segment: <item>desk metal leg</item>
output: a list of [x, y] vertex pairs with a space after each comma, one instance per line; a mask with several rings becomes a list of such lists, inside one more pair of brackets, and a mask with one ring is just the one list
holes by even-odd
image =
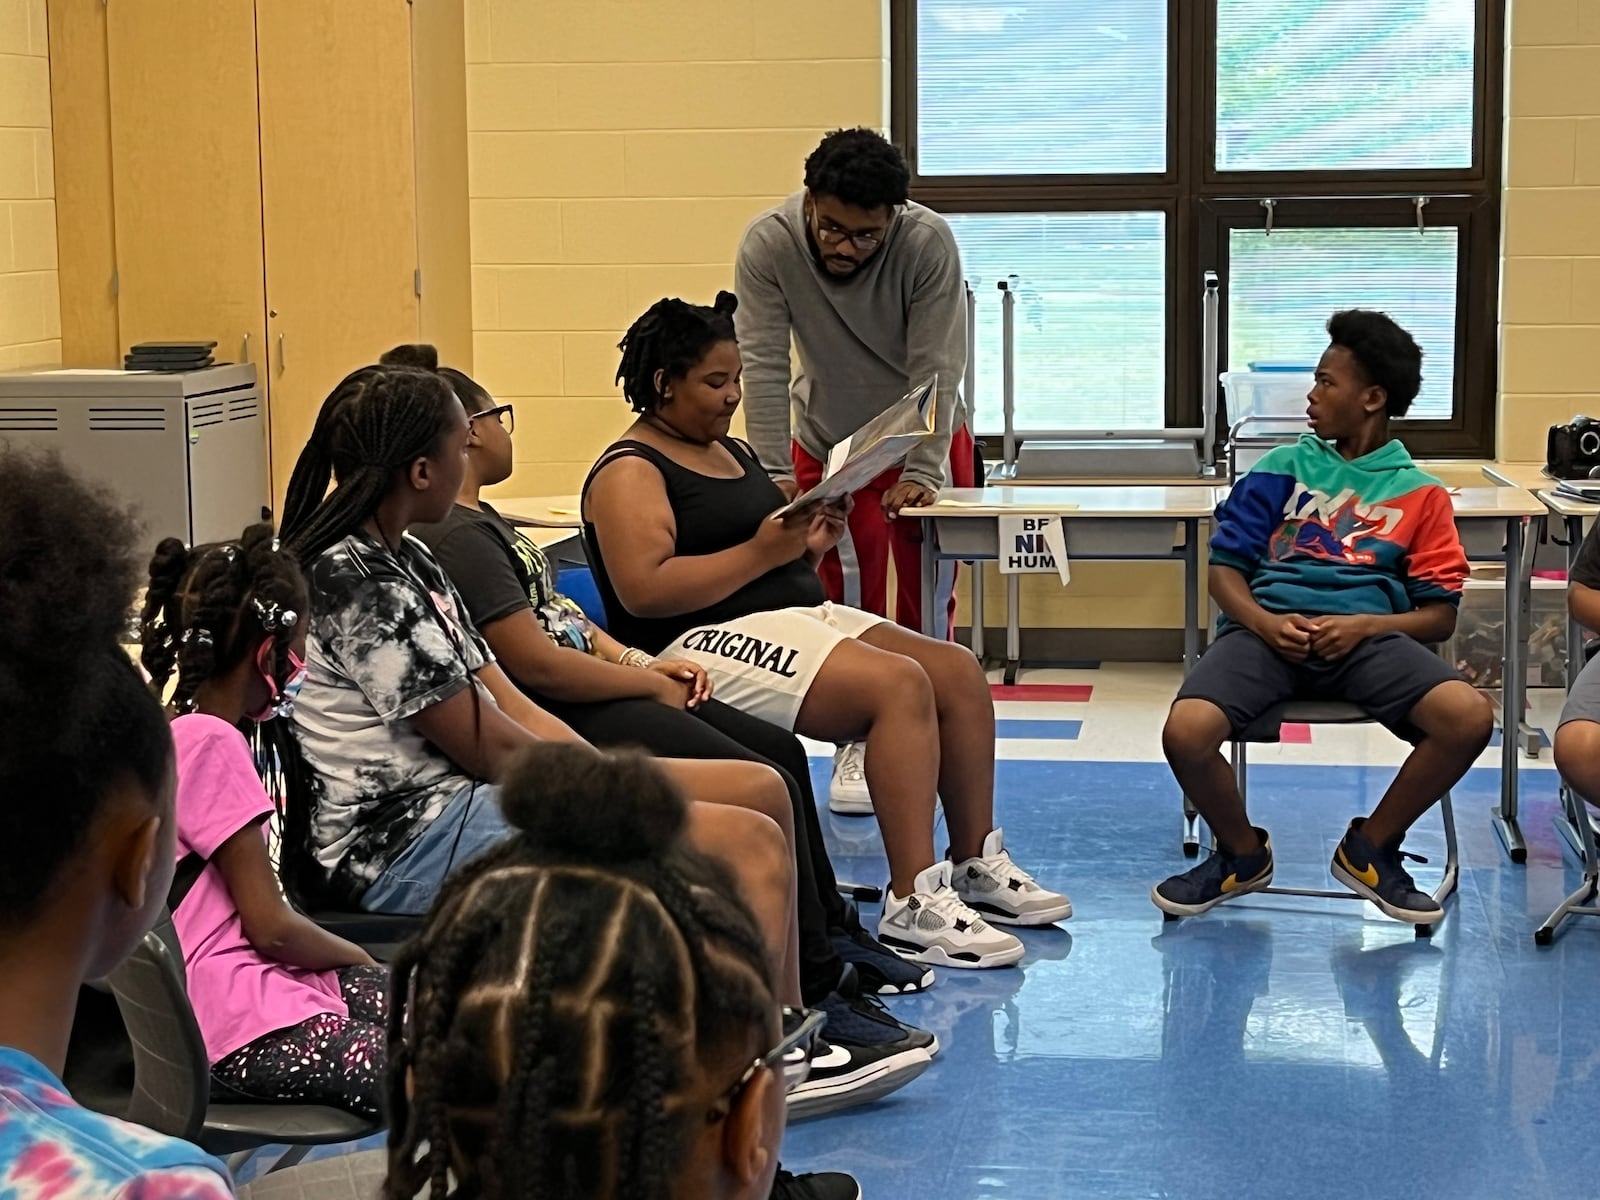
[[[1187, 519], [1183, 522], [1185, 538], [1183, 562], [1184, 566], [1184, 674], [1192, 670], [1198, 658], [1200, 635], [1198, 519]], [[1200, 845], [1200, 817], [1190, 797], [1183, 795], [1184, 823], [1182, 849], [1185, 857], [1197, 857]]]
[[1521, 617], [1523, 526], [1522, 517], [1508, 518], [1505, 548], [1506, 575], [1501, 725], [1502, 729], [1501, 782], [1500, 803], [1493, 811], [1493, 825], [1512, 863], [1525, 863], [1527, 855], [1526, 845], [1518, 823], [1518, 730], [1523, 718], [1525, 702], [1525, 680], [1523, 676]]
[[[1575, 822], [1581, 820], [1593, 820], [1585, 806], [1563, 782], [1561, 786], [1561, 809], [1554, 822], [1557, 830], [1568, 843], [1581, 861], [1585, 860], [1584, 840]], [[1583, 630], [1569, 607], [1566, 622], [1565, 687], [1568, 695], [1584, 665]], [[1570, 581], [1574, 572], [1583, 535], [1583, 522], [1581, 517], [1569, 515], [1564, 518], [1567, 572]]]
[[921, 632], [928, 637], [940, 637], [935, 631], [935, 617], [934, 613], [937, 569], [935, 521], [926, 516], [922, 521], [921, 572]]
[[[1584, 638], [1583, 629], [1569, 606], [1567, 611], [1566, 644], [1565, 688], [1569, 695], [1584, 664], [1583, 644]], [[1574, 574], [1584, 533], [1582, 517], [1568, 515], [1564, 520], [1567, 571], [1569, 583]]]
[[1007, 574], [1006, 581], [1007, 622], [1006, 627], [1006, 659], [1002, 681], [1008, 686], [1015, 684], [1020, 661], [1020, 574]]
[[[1532, 632], [1532, 575], [1538, 546], [1545, 540], [1548, 519], [1545, 515], [1531, 518], [1523, 548], [1522, 562], [1519, 577], [1520, 630]], [[1519, 746], [1526, 757], [1537, 760], [1541, 747], [1540, 734], [1529, 724], [1525, 710], [1519, 717], [1517, 725]], [[1526, 681], [1526, 669], [1523, 676]]]
[[1193, 669], [1198, 657], [1200, 636], [1199, 593], [1199, 571], [1198, 518], [1188, 518], [1183, 523], [1185, 535], [1184, 560], [1184, 674]]
[[968, 564], [969, 573], [971, 634], [971, 650], [981, 664], [985, 654], [985, 610], [983, 561], [974, 561]]

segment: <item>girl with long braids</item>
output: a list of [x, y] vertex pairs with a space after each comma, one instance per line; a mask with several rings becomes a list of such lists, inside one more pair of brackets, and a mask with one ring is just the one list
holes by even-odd
[[121, 504], [66, 472], [58, 458], [10, 451], [0, 446], [0, 730], [0, 1026], [0, 1195], [82, 1200], [137, 1196], [150, 1200], [222, 1200], [234, 1194], [224, 1165], [194, 1146], [79, 1107], [61, 1082], [81, 984], [108, 974], [150, 929], [167, 897], [174, 866], [173, 747], [162, 711], [120, 643], [135, 595], [137, 527]]
[[859, 1200], [860, 1190], [847, 1174], [790, 1177], [776, 1168], [784, 1120], [784, 1066], [802, 1067], [816, 1022], [802, 1013], [781, 1016], [777, 989], [755, 924], [719, 863], [693, 850], [685, 835], [688, 805], [654, 761], [631, 753], [602, 758], [569, 745], [544, 744], [523, 750], [502, 777], [502, 802], [512, 833], [446, 882], [421, 932], [395, 960], [396, 1006], [391, 1018], [389, 1171], [384, 1200], [408, 1200], [426, 1192], [435, 1200], [569, 1200]]
[[[282, 536], [306, 575], [311, 599], [304, 685], [291, 714], [295, 745], [280, 750], [304, 755], [303, 786], [290, 787], [281, 859], [304, 902], [398, 913], [425, 913], [449, 872], [508, 834], [495, 786], [515, 753], [540, 739], [567, 741], [599, 754], [511, 685], [473, 626], [454, 587], [424, 546], [405, 532], [413, 523], [436, 522], [447, 514], [461, 485], [469, 423], [462, 405], [438, 374], [408, 368], [372, 366], [350, 373], [325, 401], [288, 485]], [[786, 792], [773, 770], [751, 763], [669, 762], [666, 768], [693, 799], [688, 822], [692, 842], [728, 862], [770, 945], [784, 1000], [799, 1002], [792, 829]]]
[[[844, 529], [844, 510], [823, 510], [792, 521], [774, 516], [786, 499], [746, 444], [727, 435], [741, 398], [734, 295], [723, 291], [711, 308], [663, 298], [636, 321], [623, 340], [618, 380], [638, 419], [602, 456], [584, 484], [583, 515], [590, 559], [614, 635], [625, 643], [701, 664], [725, 701], [803, 735], [840, 744], [866, 739], [866, 774], [889, 865], [890, 883], [877, 933], [883, 943], [917, 961], [967, 968], [1006, 966], [1023, 957], [1021, 941], [996, 925], [1037, 926], [1067, 918], [1071, 904], [1012, 863], [993, 819], [994, 711], [983, 669], [965, 648], [921, 636], [868, 613], [826, 601], [815, 565]], [[935, 800], [943, 803], [950, 839], [949, 858], [935, 856]]]
[[919, 991], [933, 983], [933, 968], [902, 959], [870, 936], [842, 900], [821, 831], [806, 752], [794, 734], [708, 697], [703, 668], [670, 659], [655, 660], [614, 642], [559, 590], [556, 570], [536, 545], [504, 520], [480, 491], [509, 477], [513, 462], [510, 412], [470, 376], [440, 365], [433, 346], [400, 346], [381, 359], [436, 371], [448, 382], [470, 412], [465, 485], [445, 521], [412, 531], [428, 546], [463, 598], [471, 618], [507, 674], [540, 705], [599, 747], [635, 747], [662, 757], [756, 761], [777, 770], [788, 792], [796, 836], [801, 999], [828, 1012], [828, 1043], [845, 1055], [826, 1055], [792, 1099], [794, 1114], [817, 1111], [824, 1097], [830, 1109], [882, 1093], [883, 1065], [907, 1050], [934, 1047], [932, 1035], [896, 1021], [874, 995]]
[[173, 678], [171, 731], [177, 755], [177, 881], [168, 900], [184, 957], [189, 995], [217, 1082], [253, 1100], [329, 1104], [374, 1118], [381, 1112], [388, 974], [361, 948], [322, 929], [284, 901], [267, 847], [265, 825], [274, 810], [240, 725], [285, 719], [303, 678], [309, 595], [298, 565], [265, 523], [247, 529], [238, 541], [191, 548], [167, 538], [154, 551], [141, 619], [142, 661], [159, 696]]

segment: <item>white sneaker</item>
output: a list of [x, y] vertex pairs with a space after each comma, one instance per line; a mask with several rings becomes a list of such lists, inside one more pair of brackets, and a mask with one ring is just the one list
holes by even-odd
[[955, 865], [952, 872], [952, 887], [970, 908], [994, 923], [1019, 926], [1043, 926], [1072, 916], [1071, 902], [1066, 896], [1046, 889], [1013, 862], [1004, 847], [1002, 829], [996, 828], [987, 835], [980, 856]]
[[865, 743], [850, 743], [839, 747], [835, 753], [833, 774], [829, 790], [829, 807], [832, 812], [843, 815], [872, 815], [874, 810], [864, 771]]
[[915, 878], [913, 894], [902, 899], [886, 888], [877, 938], [901, 956], [917, 961], [957, 968], [978, 969], [1011, 965], [1023, 957], [1024, 946], [1014, 935], [990, 926], [981, 916], [966, 905], [950, 885], [952, 865], [947, 860], [928, 867]]

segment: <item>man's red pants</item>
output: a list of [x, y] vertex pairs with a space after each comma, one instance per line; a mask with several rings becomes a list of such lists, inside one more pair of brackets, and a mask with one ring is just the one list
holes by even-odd
[[[848, 520], [847, 533], [817, 567], [829, 599], [887, 617], [888, 563], [893, 556], [897, 586], [894, 620], [902, 626], [918, 631], [922, 630], [921, 591], [922, 522], [909, 519], [888, 520], [882, 508], [882, 496], [901, 479], [900, 467], [884, 473], [854, 495], [854, 506]], [[953, 434], [946, 474], [954, 487], [974, 487], [974, 440], [965, 425]], [[953, 637], [956, 602], [954, 590], [956, 563], [941, 561], [934, 591], [936, 608], [942, 604], [947, 615], [943, 635]], [[802, 493], [820, 483], [825, 465], [794, 442], [792, 448], [797, 483]]]

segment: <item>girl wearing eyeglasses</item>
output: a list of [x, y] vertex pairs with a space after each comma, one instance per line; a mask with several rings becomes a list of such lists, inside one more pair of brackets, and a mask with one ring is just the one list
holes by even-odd
[[165, 539], [154, 553], [142, 616], [142, 661], [159, 694], [172, 682], [172, 731], [177, 761], [177, 869], [168, 901], [184, 957], [189, 994], [217, 1084], [251, 1100], [329, 1104], [374, 1117], [381, 1109], [388, 974], [361, 948], [326, 931], [293, 909], [282, 896], [267, 844], [266, 825], [274, 810], [240, 726], [286, 716], [304, 677], [308, 600], [306, 584], [291, 554], [281, 549], [270, 525], [248, 528], [239, 541], [189, 549], [176, 539]]

